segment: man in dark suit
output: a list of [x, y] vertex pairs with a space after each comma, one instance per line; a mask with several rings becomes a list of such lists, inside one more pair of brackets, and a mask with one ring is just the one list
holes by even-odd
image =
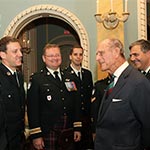
[[[0, 39], [0, 55], [1, 59], [0, 70], [0, 91], [5, 110], [6, 124], [6, 134], [8, 142], [8, 149], [11, 150], [21, 150], [22, 148], [22, 143], [24, 136], [24, 123], [25, 103], [25, 94], [23, 84], [24, 84], [23, 79], [22, 73], [17, 71], [18, 67], [20, 67], [22, 63], [22, 57], [21, 46], [18, 40], [17, 39], [12, 37], [7, 36]], [[17, 78], [14, 77], [15, 72], [17, 74]]]
[[[28, 91], [28, 115], [31, 138], [33, 139], [33, 144], [36, 149], [52, 150], [56, 150], [60, 149], [63, 150], [62, 148], [66, 143], [70, 144], [69, 143], [72, 138], [76, 142], [80, 140], [81, 136], [80, 129], [82, 126], [80, 119], [79, 101], [77, 98], [77, 90], [76, 86], [69, 76], [61, 71], [60, 67], [62, 60], [61, 56], [60, 49], [58, 45], [52, 44], [47, 44], [44, 49], [42, 58], [46, 66], [39, 72], [34, 74], [31, 78], [31, 84]], [[62, 131], [66, 130], [66, 129], [74, 128], [74, 134], [70, 138], [66, 138], [64, 142], [60, 142], [61, 136]], [[67, 145], [69, 146], [64, 149], [67, 150], [73, 150], [75, 146], [71, 145]]]
[[149, 101], [150, 86], [149, 81], [138, 71], [128, 64], [128, 63], [125, 59], [122, 43], [117, 39], [106, 39], [99, 43], [97, 48], [96, 59], [101, 66], [102, 71], [106, 71], [115, 79], [111, 81], [104, 94], [99, 110], [96, 129], [95, 150], [125, 150], [123, 149], [132, 150], [142, 150], [146, 149], [150, 147], [150, 122], [149, 118], [150, 110], [150, 99]]
[[138, 40], [130, 44], [132, 45], [129, 46], [130, 52], [130, 59], [134, 66], [138, 69], [150, 80], [150, 42], [147, 40], [142, 39]]
[[81, 141], [76, 143], [76, 149], [80, 150], [93, 149], [93, 144], [92, 135], [90, 114], [91, 110], [91, 98], [93, 85], [92, 76], [92, 72], [86, 69], [81, 66], [83, 59], [83, 55], [84, 51], [82, 47], [79, 45], [74, 45], [71, 50], [70, 53], [69, 57], [71, 62], [69, 67], [68, 67], [64, 70], [71, 75], [75, 83], [76, 83], [79, 94], [80, 105], [77, 107], [80, 107], [81, 112], [82, 116], [81, 115], [82, 121], [82, 127], [81, 134], [82, 136]]

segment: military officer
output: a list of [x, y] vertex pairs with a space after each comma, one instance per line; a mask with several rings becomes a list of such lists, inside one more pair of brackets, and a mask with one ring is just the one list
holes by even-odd
[[[25, 103], [25, 94], [23, 84], [24, 84], [23, 79], [23, 77], [20, 71], [17, 71], [18, 67], [22, 66], [22, 57], [21, 46], [18, 40], [18, 39], [8, 36], [7, 36], [0, 39], [0, 56], [1, 60], [0, 69], [0, 91], [5, 110], [6, 124], [6, 132], [8, 144], [8, 149], [11, 150], [21, 150], [22, 148], [22, 143], [24, 139], [24, 123]], [[17, 76], [13, 77], [16, 72]]]
[[[63, 149], [62, 147], [67, 143], [60, 142], [61, 131], [69, 129], [74, 128], [74, 135], [66, 140], [71, 140], [73, 137], [75, 142], [79, 141], [81, 137], [80, 129], [82, 125], [80, 119], [80, 112], [78, 107], [79, 103], [78, 99], [76, 99], [77, 93], [76, 85], [74, 83], [68, 76], [61, 71], [60, 66], [62, 61], [61, 56], [60, 49], [58, 45], [52, 44], [47, 44], [44, 48], [42, 57], [45, 64], [45, 67], [39, 72], [34, 74], [31, 79], [31, 84], [28, 91], [28, 114], [30, 131], [31, 137], [33, 140], [33, 144], [36, 149], [52, 150]], [[74, 148], [73, 143], [67, 146], [66, 150], [73, 150]]]
[[82, 124], [83, 126], [81, 132], [82, 136], [81, 141], [76, 144], [76, 149], [82, 150], [89, 149], [93, 149], [93, 142], [92, 138], [91, 121], [90, 117], [91, 107], [91, 97], [93, 85], [92, 76], [92, 72], [82, 67], [83, 55], [84, 51], [82, 47], [79, 45], [74, 45], [71, 50], [70, 53], [69, 57], [71, 62], [69, 66], [65, 69], [65, 72], [69, 73], [72, 77], [77, 86], [78, 91], [80, 96], [79, 97], [80, 101], [80, 105], [79, 106], [81, 111], [82, 117]]

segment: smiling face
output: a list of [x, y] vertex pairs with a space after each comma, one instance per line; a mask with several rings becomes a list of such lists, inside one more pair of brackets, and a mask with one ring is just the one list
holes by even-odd
[[22, 62], [22, 58], [21, 45], [20, 46], [19, 42], [9, 42], [6, 46], [6, 50], [5, 52], [1, 51], [0, 54], [0, 55], [2, 59], [2, 63], [10, 68], [10, 69], [15, 70], [16, 70], [17, 67], [21, 66]]
[[81, 48], [74, 48], [72, 52], [69, 57], [70, 57], [71, 63], [72, 65], [76, 67], [80, 67], [82, 63], [83, 59], [83, 49]]
[[141, 50], [141, 46], [140, 45], [137, 45], [133, 46], [130, 50], [130, 59], [134, 66], [139, 69], [141, 70], [145, 70], [149, 67], [150, 63], [149, 65], [150, 61], [150, 51], [144, 52]]
[[48, 47], [50, 48], [46, 48], [44, 55], [42, 56], [43, 60], [48, 68], [55, 70], [56, 70], [60, 67], [62, 60], [60, 50], [58, 47]]

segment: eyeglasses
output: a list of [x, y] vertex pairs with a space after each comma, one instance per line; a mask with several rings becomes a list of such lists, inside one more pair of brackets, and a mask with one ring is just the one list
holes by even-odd
[[61, 56], [60, 54], [55, 54], [57, 55], [43, 55], [50, 58], [62, 57]]

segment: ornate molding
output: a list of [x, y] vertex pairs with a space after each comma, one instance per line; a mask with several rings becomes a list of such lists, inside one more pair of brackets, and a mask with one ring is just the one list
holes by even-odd
[[138, 39], [147, 39], [147, 17], [146, 6], [147, 6], [146, 2], [147, 4], [146, 0], [138, 0], [137, 3], [138, 11], [136, 12], [138, 12], [137, 16], [138, 20]]
[[10, 23], [5, 31], [4, 35], [12, 35], [16, 37], [17, 37], [21, 30], [29, 23], [36, 19], [44, 17], [52, 17], [60, 19], [64, 21], [70, 25], [72, 27], [73, 27], [79, 36], [81, 43], [81, 44], [84, 49], [84, 54], [83, 67], [88, 68], [89, 68], [89, 50], [90, 52], [88, 36], [86, 31], [84, 27], [78, 18], [72, 13], [66, 9], [58, 6], [46, 4], [42, 5], [36, 5], [29, 8], [19, 13]]

